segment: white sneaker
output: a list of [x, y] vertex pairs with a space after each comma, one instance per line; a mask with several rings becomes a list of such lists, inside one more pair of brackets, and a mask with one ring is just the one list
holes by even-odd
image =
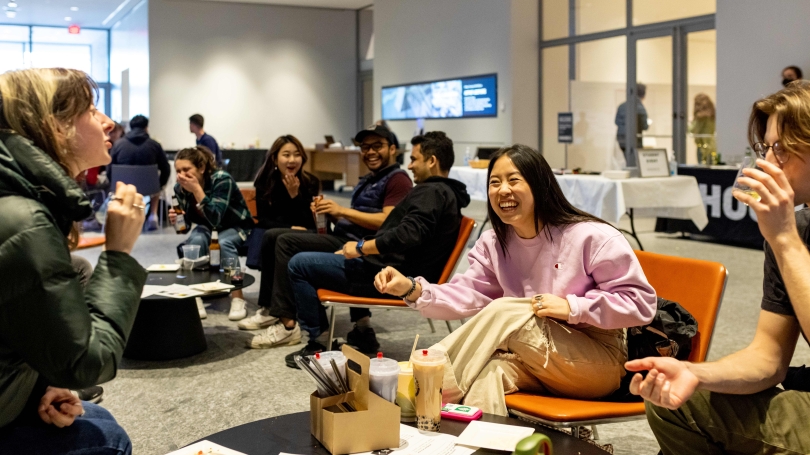
[[230, 321], [237, 321], [243, 319], [247, 317], [246, 303], [247, 303], [244, 299], [238, 298], [234, 298], [231, 300], [230, 311], [228, 317]]
[[200, 319], [206, 319], [207, 317], [207, 313], [202, 300], [199, 296], [194, 299], [196, 300], [197, 308], [199, 313]]
[[260, 307], [254, 315], [237, 323], [239, 329], [244, 330], [256, 330], [268, 327], [279, 322], [278, 318], [274, 317], [269, 314], [269, 308], [264, 307]]
[[286, 329], [284, 325], [280, 322], [270, 326], [260, 334], [255, 336], [246, 342], [248, 348], [255, 349], [263, 349], [283, 345], [294, 345], [301, 342], [301, 331], [297, 322], [293, 330]]

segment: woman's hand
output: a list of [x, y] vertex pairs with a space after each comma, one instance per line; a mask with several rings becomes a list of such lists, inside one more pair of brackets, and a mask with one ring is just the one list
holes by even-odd
[[567, 321], [571, 313], [570, 305], [567, 299], [561, 298], [551, 294], [538, 294], [533, 297], [531, 304], [533, 313], [539, 317], [548, 317], [565, 321]]
[[47, 424], [52, 424], [59, 428], [70, 426], [74, 421], [77, 416], [81, 416], [84, 410], [80, 400], [67, 389], [61, 389], [52, 387], [48, 387], [45, 394], [40, 401], [38, 409], [38, 413], [41, 419]]
[[108, 205], [105, 229], [107, 251], [117, 251], [130, 254], [135, 243], [141, 232], [145, 217], [143, 196], [137, 193], [135, 186], [117, 182], [115, 195]]
[[168, 210], [168, 215], [170, 223], [170, 224], [174, 225], [175, 224], [177, 219], [177, 215], [174, 209], [172, 208]]
[[[374, 283], [375, 287], [380, 293], [393, 295], [399, 297], [403, 295], [411, 289], [412, 285], [411, 280], [406, 277], [394, 268], [389, 266], [385, 268], [375, 276]], [[408, 297], [414, 300], [420, 295], [422, 290], [420, 284], [416, 282], [416, 287], [412, 293]]]
[[283, 177], [282, 182], [287, 190], [291, 198], [297, 197], [299, 193], [300, 181], [295, 175], [291, 174], [285, 174]]
[[198, 203], [204, 198], [205, 194], [204, 190], [200, 184], [196, 177], [188, 177], [183, 174], [179, 173], [177, 175], [177, 181], [184, 190], [194, 195]]

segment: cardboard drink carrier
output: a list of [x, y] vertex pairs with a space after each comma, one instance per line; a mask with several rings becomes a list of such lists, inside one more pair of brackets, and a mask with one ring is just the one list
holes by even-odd
[[[310, 397], [311, 413], [311, 434], [333, 455], [339, 455], [387, 449], [399, 447], [400, 441], [400, 407], [380, 397], [369, 390], [369, 377], [370, 359], [349, 346], [343, 344], [342, 351], [348, 360], [346, 371], [350, 392], [330, 397], [320, 398], [317, 391], [313, 392]], [[336, 405], [349, 402], [357, 412], [343, 412]], [[360, 373], [353, 370], [352, 362], [359, 367]]]

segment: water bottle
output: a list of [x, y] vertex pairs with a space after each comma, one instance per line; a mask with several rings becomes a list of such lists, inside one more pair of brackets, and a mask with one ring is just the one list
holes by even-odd
[[470, 162], [472, 158], [471, 155], [471, 150], [469, 146], [467, 146], [465, 151], [464, 160], [464, 164], [465, 166], [469, 166], [469, 162]]
[[670, 175], [677, 175], [678, 173], [678, 163], [675, 156], [674, 151], [670, 157], [669, 166]]

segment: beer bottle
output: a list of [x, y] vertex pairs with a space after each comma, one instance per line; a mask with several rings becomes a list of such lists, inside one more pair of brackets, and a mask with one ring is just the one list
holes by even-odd
[[172, 195], [172, 207], [175, 212], [176, 216], [174, 227], [177, 234], [184, 234], [189, 232], [189, 227], [185, 220], [184, 213], [183, 209], [181, 208], [175, 195]]
[[209, 247], [210, 263], [211, 268], [219, 269], [220, 265], [220, 261], [221, 255], [220, 246], [218, 240], [218, 234], [217, 230], [213, 230]]

